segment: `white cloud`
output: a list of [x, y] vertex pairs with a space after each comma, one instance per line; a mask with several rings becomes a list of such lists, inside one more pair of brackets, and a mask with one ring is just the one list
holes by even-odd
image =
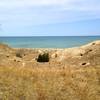
[[63, 10], [70, 10], [68, 9], [73, 10], [86, 10], [84, 11], [88, 10], [92, 11], [93, 9], [93, 11], [100, 10], [100, 0], [0, 0], [0, 8], [8, 8], [6, 9], [10, 8], [13, 9], [11, 8], [22, 7], [40, 7], [51, 6], [55, 6], [59, 7]]
[[[0, 0], [0, 23], [2, 23], [2, 25], [3, 29], [7, 31], [12, 30], [12, 27], [15, 28], [15, 32], [16, 31], [19, 29], [19, 31], [23, 29], [20, 29], [25, 26], [34, 26], [42, 24], [48, 24], [63, 23], [72, 22], [80, 20], [84, 20], [100, 18], [100, 0]], [[17, 28], [17, 30], [16, 30], [16, 26]]]
[[69, 2], [69, 0], [0, 0], [0, 6], [5, 7], [3, 6], [10, 7], [20, 7], [23, 6], [21, 7], [26, 6], [43, 6], [56, 5], [64, 5], [64, 4]]
[[35, 24], [45, 24], [52, 23], [67, 22], [81, 20], [87, 19], [91, 19], [100, 18], [100, 0], [0, 0], [0, 21], [4, 23], [8, 23], [8, 25], [12, 23], [19, 23], [26, 24], [24, 23]]

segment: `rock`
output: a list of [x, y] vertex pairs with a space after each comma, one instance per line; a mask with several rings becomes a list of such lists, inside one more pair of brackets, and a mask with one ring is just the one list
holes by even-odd
[[14, 57], [13, 61], [14, 59], [14, 62], [22, 62], [22, 59], [20, 58]]

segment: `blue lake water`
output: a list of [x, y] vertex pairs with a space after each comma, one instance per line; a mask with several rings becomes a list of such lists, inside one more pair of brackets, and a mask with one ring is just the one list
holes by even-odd
[[19, 48], [64, 48], [75, 47], [83, 45], [96, 40], [100, 40], [100, 36], [42, 36], [38, 37], [34, 36], [36, 37], [32, 36], [34, 37], [0, 37], [0, 43], [4, 43], [7, 44], [12, 47]]

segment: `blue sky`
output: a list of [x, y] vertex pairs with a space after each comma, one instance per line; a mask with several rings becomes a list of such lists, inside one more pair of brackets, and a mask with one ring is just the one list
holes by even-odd
[[81, 36], [88, 35], [100, 35], [100, 0], [0, 0], [0, 36], [71, 36], [76, 35]]

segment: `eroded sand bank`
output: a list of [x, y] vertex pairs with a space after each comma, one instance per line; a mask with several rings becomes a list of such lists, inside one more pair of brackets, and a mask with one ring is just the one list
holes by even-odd
[[[18, 48], [15, 49], [3, 44], [0, 44], [0, 66], [7, 66], [28, 67], [44, 67], [42, 66], [52, 67], [56, 66], [57, 67], [61, 67], [72, 66], [70, 67], [92, 66], [100, 65], [100, 40], [98, 40], [80, 47], [69, 48], [63, 49], [40, 49], [42, 48], [38, 49], [28, 49], [30, 48], [26, 49]], [[39, 54], [45, 53], [45, 52], [49, 53], [49, 55], [50, 61], [46, 63], [41, 63], [37, 62], [36, 58], [37, 58]], [[16, 54], [20, 53], [21, 57], [16, 56]]]

